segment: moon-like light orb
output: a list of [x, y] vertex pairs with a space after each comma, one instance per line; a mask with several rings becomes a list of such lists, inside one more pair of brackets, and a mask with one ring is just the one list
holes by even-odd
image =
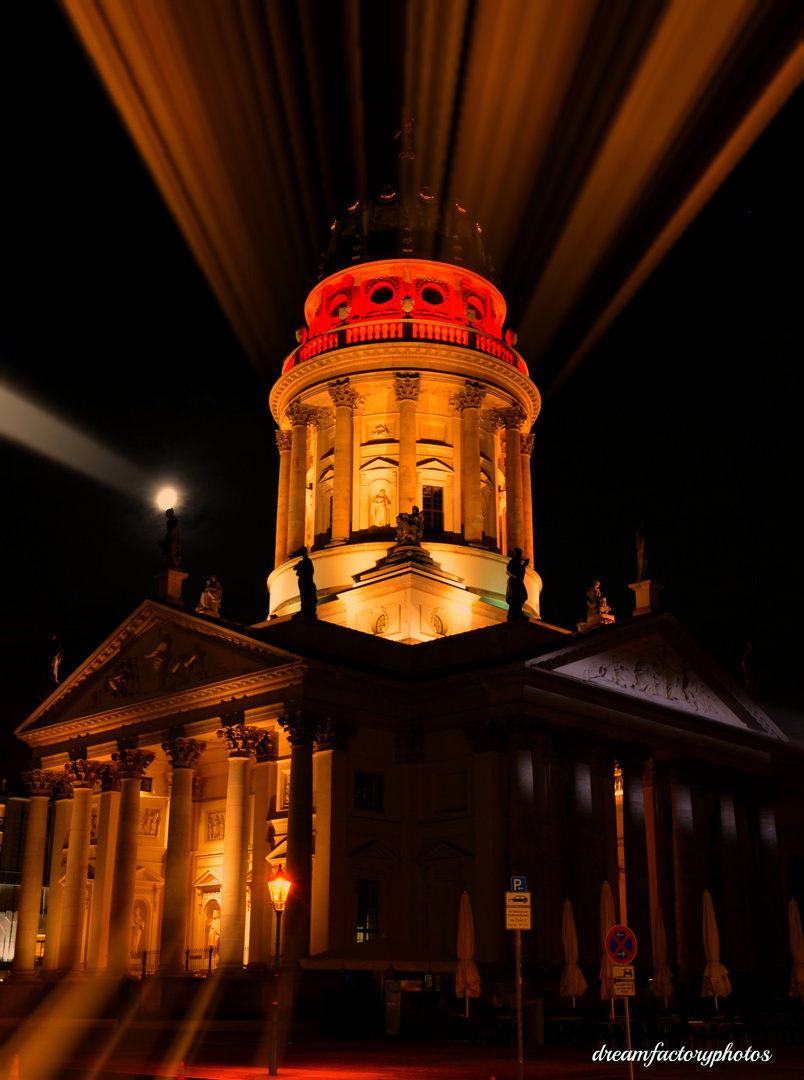
[[156, 497], [156, 504], [159, 509], [166, 511], [175, 507], [178, 501], [178, 495], [176, 491], [173, 487], [165, 487], [159, 491]]

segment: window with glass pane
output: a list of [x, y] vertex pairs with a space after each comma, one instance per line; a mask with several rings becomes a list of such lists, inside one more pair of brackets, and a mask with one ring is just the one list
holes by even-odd
[[378, 934], [378, 909], [379, 881], [360, 879], [358, 883], [358, 897], [357, 930], [356, 940], [359, 943], [377, 938]]
[[425, 527], [434, 531], [443, 531], [444, 525], [443, 498], [443, 488], [432, 486], [424, 486], [422, 511], [425, 521]]
[[378, 811], [383, 811], [383, 779], [382, 775], [356, 771], [354, 775], [354, 808], [363, 810]]

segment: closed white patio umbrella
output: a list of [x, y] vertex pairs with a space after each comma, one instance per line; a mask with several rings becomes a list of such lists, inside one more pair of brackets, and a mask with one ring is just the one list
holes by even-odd
[[481, 993], [481, 979], [474, 959], [475, 951], [475, 939], [471, 904], [468, 892], [463, 891], [460, 903], [457, 944], [458, 966], [456, 974], [455, 991], [457, 997], [465, 998], [466, 1014], [468, 1019], [469, 998], [478, 998]]
[[718, 1009], [718, 998], [728, 996], [731, 992], [731, 987], [728, 975], [728, 971], [720, 961], [720, 953], [719, 936], [716, 918], [710, 893], [705, 889], [703, 896], [703, 941], [706, 960], [701, 995], [715, 998], [715, 1008]]
[[667, 1006], [667, 1000], [673, 990], [671, 970], [667, 964], [667, 948], [665, 928], [661, 907], [656, 907], [654, 911], [653, 932], [654, 958], [655, 966], [651, 982], [651, 990], [657, 998], [664, 998], [665, 1009]]
[[564, 904], [562, 919], [562, 944], [564, 952], [565, 962], [559, 989], [560, 996], [572, 998], [573, 1007], [575, 1007], [575, 999], [584, 993], [588, 985], [577, 963], [578, 957], [578, 941], [571, 901], [567, 899]]
[[789, 994], [792, 997], [804, 998], [804, 934], [802, 930], [800, 911], [796, 900], [792, 897], [789, 902], [788, 917], [791, 957], [792, 961]]

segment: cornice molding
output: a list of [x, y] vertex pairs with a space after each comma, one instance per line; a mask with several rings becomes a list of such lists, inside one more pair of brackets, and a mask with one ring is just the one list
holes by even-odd
[[103, 713], [92, 714], [43, 728], [27, 730], [20, 735], [28, 745], [41, 747], [90, 732], [109, 731], [121, 726], [153, 720], [160, 720], [180, 712], [187, 712], [219, 705], [221, 701], [238, 693], [252, 694], [300, 685], [307, 667], [300, 661], [276, 670], [270, 670], [210, 684], [165, 697], [146, 700]]
[[312, 387], [324, 387], [333, 380], [374, 372], [418, 370], [423, 373], [448, 373], [495, 388], [513, 397], [525, 407], [529, 426], [535, 422], [541, 407], [541, 398], [537, 388], [528, 376], [491, 356], [468, 349], [437, 342], [409, 343], [383, 343], [358, 344], [320, 354], [296, 366], [282, 376], [273, 386], [269, 399], [272, 414], [279, 423], [289, 403], [302, 392]]

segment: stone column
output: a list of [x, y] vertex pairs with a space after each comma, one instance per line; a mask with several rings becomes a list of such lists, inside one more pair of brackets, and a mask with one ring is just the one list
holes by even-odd
[[292, 432], [279, 430], [275, 434], [280, 458], [275, 547], [275, 567], [281, 565], [285, 560], [288, 553], [288, 519]]
[[193, 769], [206, 744], [196, 740], [179, 737], [162, 743], [162, 749], [170, 760], [173, 769], [168, 822], [168, 838], [165, 859], [165, 877], [160, 945], [160, 973], [169, 976], [181, 976], [184, 972], [184, 952], [186, 945], [191, 863]]
[[461, 484], [463, 495], [462, 520], [464, 540], [468, 543], [483, 544], [483, 522], [481, 484], [481, 467], [479, 410], [487, 391], [481, 384], [467, 381], [464, 389], [455, 395], [452, 400], [461, 413]]
[[718, 853], [720, 864], [720, 894], [726, 901], [719, 927], [722, 955], [727, 958], [725, 962], [730, 969], [742, 971], [747, 970], [744, 927], [749, 924], [745, 921], [743, 889], [741, 883], [741, 855], [738, 844], [737, 825], [731, 778], [724, 775], [723, 789], [719, 796], [719, 836]]
[[505, 811], [503, 803], [507, 786], [506, 763], [504, 752], [505, 734], [493, 719], [469, 721], [464, 727], [466, 738], [472, 748], [471, 758], [476, 802], [479, 809], [474, 818], [475, 863], [482, 871], [475, 875], [472, 900], [476, 939], [476, 960], [491, 964], [500, 964], [508, 960], [507, 949], [508, 943], [502, 920], [493, 917], [494, 910], [499, 907], [499, 895], [506, 887], [508, 865], [503, 843]]
[[648, 885], [652, 934], [655, 908], [661, 908], [664, 922], [669, 957], [674, 955], [675, 934], [674, 929], [674, 899], [670, 891], [669, 858], [664, 811], [665, 804], [663, 790], [666, 781], [664, 763], [652, 757], [645, 765], [642, 776], [647, 858]]
[[524, 550], [524, 527], [520, 430], [526, 416], [524, 410], [518, 406], [499, 411], [498, 416], [506, 430], [506, 518], [507, 540], [510, 555], [517, 548]]
[[645, 764], [651, 753], [646, 749], [643, 754], [638, 751], [633, 754], [624, 754], [620, 750], [623, 790], [623, 819], [626, 891], [627, 901], [627, 926], [634, 931], [638, 942], [645, 941], [645, 950], [639, 949], [640, 964], [647, 966], [650, 962], [648, 945], [651, 940], [651, 913], [644, 799], [642, 777]]
[[318, 718], [306, 710], [297, 710], [282, 717], [281, 721], [291, 745], [291, 782], [287, 829], [287, 874], [293, 883], [284, 920], [285, 955], [290, 962], [309, 955], [310, 939], [312, 867], [313, 759], [312, 754], [313, 743], [318, 729]]
[[270, 922], [271, 906], [267, 891], [268, 867], [266, 859], [270, 852], [267, 837], [267, 822], [270, 806], [270, 779], [278, 751], [278, 738], [275, 732], [261, 731], [255, 745], [256, 763], [253, 770], [254, 791], [252, 827], [252, 865], [251, 906], [249, 930], [248, 970], [266, 970], [270, 960]]
[[399, 462], [398, 513], [410, 513], [417, 500], [418, 483], [416, 441], [416, 406], [420, 390], [420, 379], [417, 373], [397, 373], [395, 377], [395, 391], [399, 409], [400, 420], [399, 441]]
[[346, 857], [344, 808], [350, 805], [347, 794], [347, 752], [354, 730], [354, 725], [339, 718], [330, 717], [317, 733], [314, 749], [314, 766], [316, 826], [315, 859], [313, 868], [311, 922], [311, 952], [318, 954], [334, 947], [330, 938], [331, 914], [336, 925], [337, 919], [331, 909], [342, 890], [340, 884]]
[[[600, 860], [595, 849], [591, 764], [585, 752], [575, 749], [570, 768], [570, 871], [571, 891], [568, 897], [572, 900], [579, 945], [579, 964], [594, 964], [599, 957], [599, 915], [600, 893], [605, 873], [605, 851]], [[513, 459], [518, 463], [518, 455]]]
[[703, 967], [704, 960], [702, 941], [702, 904], [703, 886], [694, 834], [694, 823], [688, 770], [681, 763], [673, 762], [670, 771], [673, 823], [673, 858], [675, 885], [676, 931], [678, 959], [682, 977]]
[[21, 774], [30, 798], [22, 869], [22, 878], [19, 896], [15, 952], [12, 969], [15, 977], [33, 977], [35, 970], [35, 954], [42, 895], [47, 826], [47, 815], [49, 798], [59, 778], [58, 774], [41, 770], [35, 770]]
[[87, 951], [87, 971], [96, 972], [106, 967], [108, 955], [108, 939], [114, 860], [117, 836], [121, 784], [119, 770], [114, 763], [103, 764], [100, 775], [101, 791], [98, 801], [96, 836], [95, 874], [94, 879]]
[[82, 966], [82, 952], [87, 895], [87, 880], [89, 859], [92, 793], [101, 763], [80, 759], [65, 763], [65, 775], [70, 779], [73, 789], [73, 806], [70, 825], [68, 851], [62, 905], [58, 969], [65, 974], [79, 974]]
[[757, 815], [759, 870], [758, 886], [761, 934], [766, 978], [770, 984], [780, 985], [787, 977], [789, 966], [789, 944], [786, 927], [785, 914], [787, 910], [783, 874], [779, 852], [774, 805], [777, 789], [777, 782], [769, 780], [758, 788]]
[[232, 970], [243, 969], [245, 942], [249, 791], [248, 786], [248, 765], [251, 754], [261, 734], [258, 729], [238, 722], [219, 729], [217, 735], [225, 744], [229, 754], [221, 895], [221, 924], [219, 948], [219, 966]]
[[[562, 865], [568, 845], [565, 790], [558, 764], [559, 748], [548, 732], [543, 732], [536, 737], [532, 754], [534, 782], [534, 814], [533, 837], [538, 854], [538, 869], [534, 883], [529, 885], [533, 894], [533, 932], [538, 944], [539, 970], [546, 975], [551, 965], [564, 961], [560, 939], [556, 932], [556, 913], [561, 913], [568, 886], [562, 873]], [[494, 904], [499, 903], [495, 895]]]
[[54, 972], [58, 969], [59, 961], [61, 921], [63, 905], [63, 888], [61, 884], [63, 851], [69, 832], [73, 802], [72, 784], [67, 777], [62, 775], [54, 790], [54, 811], [52, 820], [50, 872], [46, 926], [45, 952], [43, 962], [43, 971]]
[[[532, 722], [517, 717], [510, 719], [506, 725], [509, 786], [509, 798], [508, 815], [509, 831], [508, 849], [511, 874], [526, 877], [532, 892], [538, 892], [535, 847], [536, 820], [534, 763], [533, 759], [534, 729]], [[536, 959], [539, 944], [537, 934], [524, 935], [522, 942], [522, 956], [527, 963]]]
[[533, 522], [532, 488], [531, 481], [531, 457], [534, 445], [534, 435], [520, 435], [522, 482], [523, 520], [524, 532], [523, 554], [529, 561], [532, 568], [534, 557]]
[[288, 407], [286, 414], [292, 425], [288, 491], [288, 519], [286, 545], [286, 557], [294, 555], [304, 545], [307, 471], [307, 426], [310, 410], [295, 400]]
[[109, 928], [108, 973], [118, 976], [127, 974], [130, 966], [134, 900], [138, 846], [141, 781], [148, 767], [154, 759], [155, 753], [134, 748], [122, 748], [111, 756], [121, 772], [121, 792]]
[[352, 456], [352, 413], [359, 396], [349, 383], [348, 379], [342, 379], [328, 384], [329, 393], [335, 406], [335, 418], [331, 539], [331, 544], [342, 544], [349, 541], [351, 532], [351, 518]]

